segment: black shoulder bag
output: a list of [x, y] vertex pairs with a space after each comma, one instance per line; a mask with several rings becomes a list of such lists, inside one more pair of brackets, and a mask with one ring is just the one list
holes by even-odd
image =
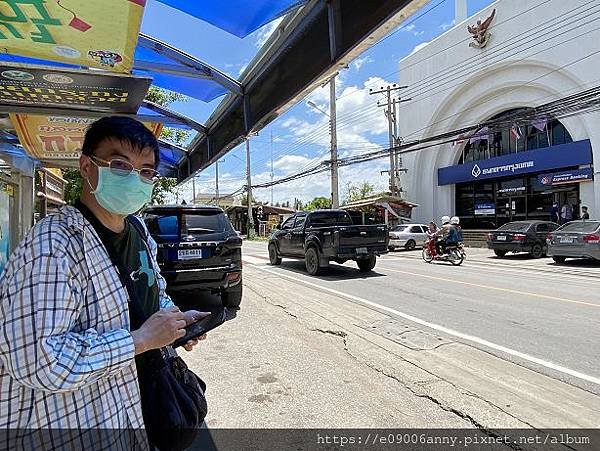
[[[204, 394], [207, 385], [195, 374], [191, 371], [170, 345], [163, 348], [148, 351], [141, 355], [144, 359], [143, 370], [138, 372], [144, 422], [150, 442], [161, 450], [181, 450], [191, 446], [207, 413], [207, 403]], [[130, 313], [132, 329], [140, 327], [147, 319], [127, 274], [119, 274], [130, 295]], [[137, 218], [129, 216], [128, 221], [139, 233], [150, 255], [146, 231]]]

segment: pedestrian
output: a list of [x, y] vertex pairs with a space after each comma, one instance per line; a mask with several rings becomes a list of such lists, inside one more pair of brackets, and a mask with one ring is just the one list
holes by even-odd
[[590, 218], [589, 212], [587, 206], [582, 206], [582, 210], [581, 217], [582, 220], [589, 220]]
[[561, 217], [561, 224], [565, 224], [571, 221], [573, 217], [573, 209], [570, 204], [567, 203], [562, 206], [560, 215]]
[[550, 221], [558, 224], [560, 220], [559, 217], [559, 204], [556, 202], [554, 202], [550, 210]]
[[[75, 207], [66, 206], [36, 224], [10, 257], [0, 284], [0, 429], [63, 431], [110, 430], [115, 434], [122, 433], [106, 449], [148, 447], [138, 377], [146, 369], [144, 357], [185, 335], [185, 326], [207, 314], [195, 311], [181, 312], [165, 293], [165, 282], [156, 263], [156, 244], [148, 234], [143, 221], [130, 216], [150, 201], [157, 174], [159, 147], [155, 136], [140, 122], [124, 117], [106, 117], [92, 124], [85, 136], [79, 163], [83, 182], [83, 191]], [[190, 340], [184, 347], [190, 351], [198, 340]], [[102, 449], [100, 443], [94, 443], [93, 449]]]

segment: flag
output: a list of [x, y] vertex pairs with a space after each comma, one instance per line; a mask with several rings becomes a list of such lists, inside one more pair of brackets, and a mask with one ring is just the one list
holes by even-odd
[[547, 119], [543, 117], [539, 118], [538, 118], [533, 121], [532, 122], [533, 127], [534, 127], [540, 131], [542, 131], [546, 130], [547, 126]]
[[469, 140], [469, 144], [470, 142], [472, 144], [482, 140], [487, 140], [489, 143], [489, 128], [487, 127], [483, 127], [475, 133], [473, 134]]
[[513, 124], [513, 125], [510, 130], [511, 135], [517, 140], [521, 138], [522, 135], [520, 127], [516, 124]]

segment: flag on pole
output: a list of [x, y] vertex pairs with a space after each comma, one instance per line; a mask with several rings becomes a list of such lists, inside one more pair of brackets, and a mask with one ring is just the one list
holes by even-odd
[[546, 130], [547, 126], [547, 119], [543, 117], [539, 118], [538, 118], [533, 121], [532, 120], [532, 125], [537, 129], [540, 131], [542, 131]]
[[519, 126], [517, 124], [513, 124], [513, 125], [510, 130], [511, 135], [517, 140], [521, 138], [522, 136], [521, 130]]
[[487, 126], [482, 128], [473, 134], [469, 140], [469, 143], [473, 144], [482, 140], [487, 140], [489, 143], [489, 129]]

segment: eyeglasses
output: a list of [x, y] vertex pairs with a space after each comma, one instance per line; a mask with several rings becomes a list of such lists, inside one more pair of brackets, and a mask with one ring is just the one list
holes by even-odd
[[159, 172], [153, 169], [149, 168], [136, 169], [130, 162], [119, 158], [115, 158], [107, 161], [92, 155], [90, 157], [95, 164], [99, 166], [94, 160], [96, 160], [108, 166], [112, 173], [124, 177], [130, 175], [133, 171], [137, 172], [143, 182], [150, 184], [153, 184], [158, 180]]

